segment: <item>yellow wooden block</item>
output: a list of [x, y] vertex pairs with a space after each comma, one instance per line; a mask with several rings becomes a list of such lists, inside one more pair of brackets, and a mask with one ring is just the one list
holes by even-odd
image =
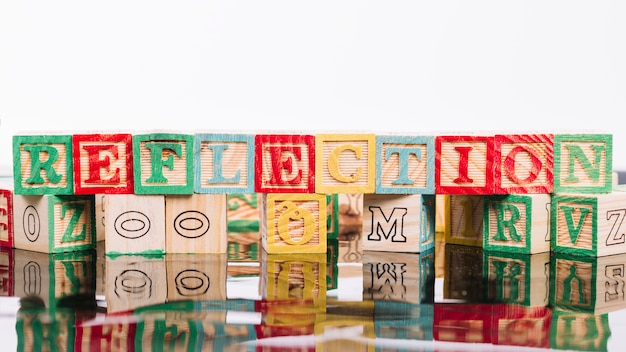
[[483, 247], [483, 232], [484, 196], [480, 195], [448, 195], [445, 199], [445, 214], [446, 218], [445, 235], [445, 242], [455, 244], [475, 246]]

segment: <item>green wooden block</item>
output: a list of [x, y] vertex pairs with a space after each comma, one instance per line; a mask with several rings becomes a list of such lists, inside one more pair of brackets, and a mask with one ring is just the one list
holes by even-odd
[[194, 194], [194, 175], [193, 171], [194, 161], [194, 136], [186, 134], [162, 133], [133, 135], [133, 156], [134, 190], [135, 194]]
[[52, 194], [57, 195], [70, 195], [74, 193], [74, 188], [72, 160], [72, 135], [39, 135], [37, 136], [13, 136], [13, 156], [14, 190], [15, 194], [34, 195]]
[[608, 314], [598, 315], [587, 313], [582, 313], [553, 309], [550, 331], [551, 332], [550, 347], [557, 350], [596, 351], [608, 351], [608, 341], [611, 333]]
[[555, 134], [554, 139], [554, 193], [607, 193], [612, 191], [612, 134]]

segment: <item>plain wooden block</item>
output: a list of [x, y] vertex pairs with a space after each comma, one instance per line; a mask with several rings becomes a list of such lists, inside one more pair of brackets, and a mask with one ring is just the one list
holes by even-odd
[[380, 251], [418, 253], [434, 248], [435, 240], [435, 196], [418, 194], [403, 195], [385, 194], [364, 194], [363, 201], [363, 213], [362, 242], [364, 251]]
[[14, 226], [13, 211], [14, 213], [13, 204], [13, 193], [12, 189], [0, 189], [0, 247], [13, 248], [14, 244], [13, 231]]
[[255, 192], [260, 193], [315, 193], [315, 152], [315, 135], [263, 134], [256, 134], [255, 139]]
[[376, 135], [376, 194], [434, 194], [434, 181], [435, 159], [434, 136], [409, 136], [387, 135]]
[[10, 297], [15, 295], [14, 292], [15, 283], [14, 280], [15, 268], [14, 249], [5, 247], [0, 247], [0, 296], [5, 297]]
[[626, 238], [624, 234], [623, 221], [626, 216], [624, 205], [626, 201], [626, 192], [616, 191], [611, 193], [601, 194], [553, 194], [551, 204], [551, 251], [558, 253], [568, 253], [586, 256], [601, 256], [626, 253]]
[[134, 194], [194, 194], [194, 135], [170, 133], [153, 133], [151, 134], [138, 134], [132, 136], [133, 152]]
[[167, 302], [186, 301], [191, 301], [226, 300], [227, 260], [226, 254], [218, 254], [214, 253], [206, 254], [172, 254], [168, 253], [165, 257], [166, 262], [167, 294]]
[[104, 200], [105, 226], [105, 246], [107, 255], [130, 254], [144, 253], [149, 254], [165, 254], [165, 195], [110, 194], [105, 196]]
[[494, 171], [493, 167], [494, 153], [494, 136], [468, 135], [464, 136], [444, 135], [435, 136], [435, 150], [436, 154], [435, 165], [435, 194], [492, 194], [494, 190]]
[[550, 232], [550, 214], [551, 194], [512, 194], [510, 195], [498, 195], [484, 196], [483, 246], [485, 250], [531, 254], [551, 251]]
[[510, 135], [495, 135], [494, 144], [495, 150], [494, 194], [552, 193], [554, 185], [554, 136], [550, 134], [514, 134]]
[[72, 160], [72, 135], [15, 135], [12, 140], [13, 156], [14, 163], [13, 168], [14, 190], [15, 194], [26, 195], [41, 195], [45, 194], [64, 195], [70, 195], [74, 193], [73, 167]]
[[554, 134], [554, 193], [608, 193], [612, 191], [612, 177], [613, 157], [612, 153], [613, 139], [611, 134]]
[[484, 249], [483, 254], [483, 279], [485, 283], [484, 302], [505, 303], [526, 306], [548, 306], [550, 293], [549, 289], [550, 275], [550, 253], [526, 254], [491, 251]]
[[608, 341], [612, 334], [609, 318], [609, 314], [598, 314], [574, 312], [566, 310], [554, 309], [550, 328], [551, 340], [550, 347], [555, 350], [600, 351], [608, 351]]
[[483, 262], [483, 249], [480, 247], [445, 243], [444, 254], [443, 289], [443, 299], [460, 300], [469, 303], [479, 303], [484, 301]]
[[482, 247], [483, 243], [484, 200], [486, 196], [480, 195], [445, 195], [444, 199], [445, 203], [444, 208], [444, 220], [445, 224], [444, 229], [444, 238], [446, 243]]
[[166, 253], [226, 253], [227, 243], [227, 217], [226, 194], [195, 194], [191, 195], [165, 195], [165, 234], [166, 244], [165, 249]]
[[74, 190], [75, 194], [84, 194], [121, 193], [125, 194], [134, 192], [133, 179], [132, 134], [73, 134], [72, 139], [72, 145]]
[[325, 222], [326, 216], [326, 196], [322, 194], [287, 194], [274, 193], [270, 194], [263, 194], [263, 204], [261, 216], [261, 246], [269, 253], [327, 253], [327, 239]]
[[254, 193], [254, 172], [255, 168], [254, 159], [254, 135], [234, 134], [210, 134], [200, 133], [195, 135], [194, 180], [195, 193], [245, 193]]
[[316, 170], [315, 187], [315, 192], [327, 194], [346, 193], [374, 193], [376, 189], [376, 136], [372, 134], [317, 134], [315, 138], [315, 166]]
[[91, 249], [95, 249], [96, 238], [95, 221], [95, 201], [93, 195], [14, 195], [14, 244], [15, 248], [48, 253], [56, 253]]

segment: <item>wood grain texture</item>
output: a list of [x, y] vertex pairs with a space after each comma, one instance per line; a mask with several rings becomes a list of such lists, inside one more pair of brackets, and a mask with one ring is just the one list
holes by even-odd
[[554, 185], [554, 136], [550, 134], [520, 134], [515, 135], [495, 135], [494, 188], [494, 193], [499, 194], [534, 193], [552, 193]]
[[442, 135], [435, 137], [435, 150], [436, 154], [435, 165], [435, 194], [493, 194], [493, 184], [494, 136], [454, 136]]
[[554, 193], [608, 193], [612, 191], [612, 175], [613, 159], [612, 150], [613, 140], [611, 134], [554, 134]]
[[267, 134], [256, 134], [255, 139], [255, 192], [264, 193], [315, 193], [315, 166], [316, 158], [315, 141], [316, 137], [312, 135]]
[[14, 246], [13, 229], [14, 225], [13, 212], [14, 214], [13, 203], [13, 193], [12, 189], [0, 189], [0, 247], [13, 248]]
[[444, 234], [445, 242], [453, 244], [482, 247], [483, 243], [484, 200], [485, 195], [446, 195], [445, 212], [445, 230]]
[[107, 313], [113, 313], [130, 312], [137, 308], [162, 304], [167, 301], [166, 264], [164, 256], [150, 256], [125, 255], [116, 257], [106, 256], [106, 295]]
[[226, 254], [218, 254], [214, 253], [206, 254], [172, 254], [168, 253], [165, 257], [166, 262], [167, 294], [167, 301], [172, 302], [179, 301], [226, 300], [227, 260]]
[[397, 194], [434, 194], [434, 177], [435, 159], [434, 136], [412, 136], [376, 135], [376, 193]]

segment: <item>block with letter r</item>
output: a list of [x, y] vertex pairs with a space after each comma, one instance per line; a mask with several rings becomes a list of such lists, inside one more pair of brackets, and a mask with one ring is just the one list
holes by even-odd
[[554, 139], [554, 193], [609, 193], [612, 189], [612, 135], [608, 134], [555, 134]]

